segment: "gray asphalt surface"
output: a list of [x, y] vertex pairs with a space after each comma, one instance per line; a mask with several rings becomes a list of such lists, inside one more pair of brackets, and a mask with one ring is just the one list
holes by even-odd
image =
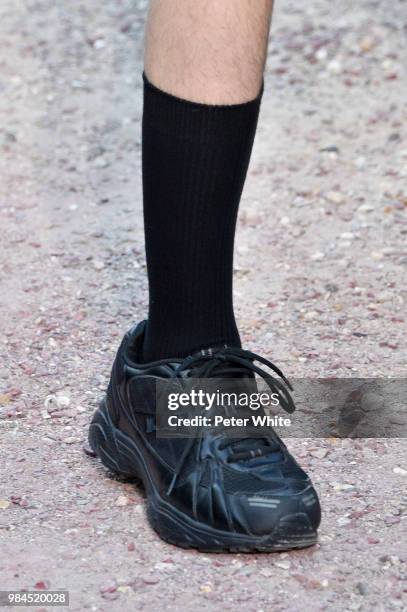
[[[312, 476], [321, 497], [324, 512], [319, 544], [309, 550], [271, 555], [207, 555], [179, 550], [160, 541], [147, 525], [141, 490], [114, 478], [82, 451], [89, 421], [106, 385], [111, 363], [121, 336], [133, 321], [145, 317], [147, 296], [141, 213], [140, 144], [142, 37], [147, 2], [132, 0], [69, 2], [61, 0], [3, 0], [0, 7], [0, 224], [1, 332], [0, 343], [0, 589], [67, 588], [72, 611], [195, 610], [297, 611], [394, 610], [406, 608], [406, 443], [400, 439], [294, 439], [288, 444]], [[406, 6], [401, 0], [334, 3], [318, 0], [303, 3], [277, 2], [259, 130], [241, 209], [236, 248], [235, 293], [237, 314], [245, 346], [269, 357], [292, 377], [405, 377], [407, 153]]]

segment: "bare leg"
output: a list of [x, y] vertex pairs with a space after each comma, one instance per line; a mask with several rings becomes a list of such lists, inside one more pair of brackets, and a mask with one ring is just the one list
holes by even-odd
[[242, 103], [253, 99], [258, 95], [262, 81], [272, 9], [273, 0], [151, 0], [146, 35], [145, 70], [148, 79], [163, 90], [188, 100], [210, 104], [231, 104]]

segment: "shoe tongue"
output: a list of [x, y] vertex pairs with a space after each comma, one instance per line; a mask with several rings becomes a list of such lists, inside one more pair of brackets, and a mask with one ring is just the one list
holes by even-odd
[[[249, 437], [247, 438], [240, 438], [232, 441], [230, 445], [231, 450], [235, 453], [243, 454], [247, 452], [247, 459], [252, 466], [262, 464], [266, 461], [273, 461], [273, 458], [279, 458], [281, 454], [279, 450], [267, 455], [255, 457], [251, 456], [251, 451], [265, 450], [270, 448], [267, 439], [263, 437]], [[233, 364], [236, 369], [229, 373], [222, 372], [222, 379], [240, 379], [243, 385], [255, 385], [255, 389], [257, 389], [255, 376], [253, 372], [246, 370], [237, 364]], [[227, 348], [227, 344], [222, 346], [212, 347], [206, 349], [202, 349], [198, 352], [204, 356], [213, 356], [219, 349]], [[243, 459], [236, 459], [237, 463]]]

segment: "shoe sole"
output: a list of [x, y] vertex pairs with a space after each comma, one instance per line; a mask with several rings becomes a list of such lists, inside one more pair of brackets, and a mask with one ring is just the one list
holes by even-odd
[[304, 548], [314, 545], [317, 541], [317, 532], [312, 526], [307, 515], [299, 512], [282, 517], [272, 533], [265, 536], [254, 536], [218, 530], [194, 519], [183, 513], [163, 499], [154, 486], [140, 451], [132, 439], [116, 427], [112, 421], [104, 399], [92, 420], [89, 431], [89, 444], [95, 453], [109, 470], [121, 476], [139, 480], [144, 487], [147, 497], [147, 517], [151, 526], [164, 541], [182, 548], [194, 548], [204, 552], [273, 552]]

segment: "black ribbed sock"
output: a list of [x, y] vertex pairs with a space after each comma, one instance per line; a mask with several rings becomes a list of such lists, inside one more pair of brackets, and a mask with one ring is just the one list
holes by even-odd
[[144, 212], [146, 250], [149, 284], [149, 314], [142, 359], [148, 361], [169, 357], [183, 357], [198, 349], [224, 344], [241, 345], [234, 317], [232, 298], [233, 251], [236, 220], [239, 202], [246, 175], [257, 123], [261, 96], [251, 102], [227, 106], [213, 106], [186, 101], [161, 91], [144, 78], [143, 140], [142, 144]]

